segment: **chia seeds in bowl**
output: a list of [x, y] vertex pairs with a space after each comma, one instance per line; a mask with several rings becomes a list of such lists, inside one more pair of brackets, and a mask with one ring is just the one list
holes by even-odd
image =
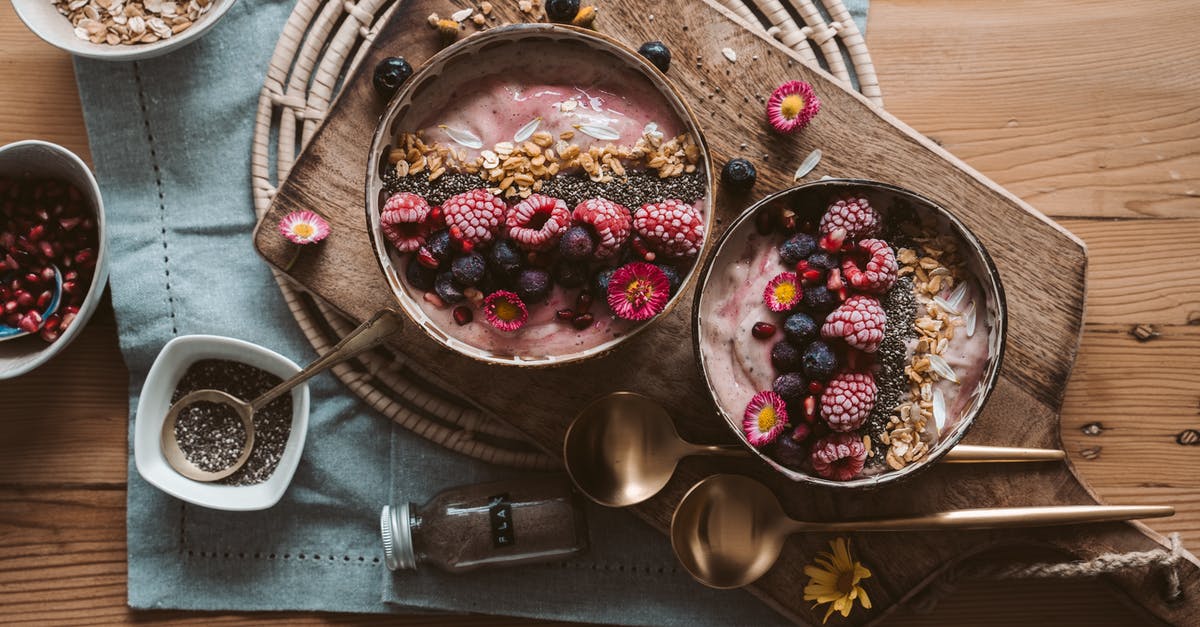
[[765, 198], [732, 223], [702, 272], [693, 321], [696, 353], [718, 412], [754, 452], [792, 480], [836, 487], [867, 487], [904, 478], [935, 461], [959, 441], [981, 410], [998, 377], [1004, 347], [1006, 312], [1002, 287], [992, 261], [975, 237], [951, 213], [904, 189], [870, 181], [826, 180], [795, 187]]

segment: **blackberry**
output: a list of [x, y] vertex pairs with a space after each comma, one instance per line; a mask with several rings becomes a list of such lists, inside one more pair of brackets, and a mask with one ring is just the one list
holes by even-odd
[[576, 288], [582, 286], [588, 279], [589, 272], [586, 264], [575, 262], [564, 261], [557, 265], [555, 276], [555, 282], [565, 288]]
[[804, 374], [812, 380], [827, 381], [838, 367], [837, 357], [831, 348], [824, 342], [819, 340], [811, 343], [805, 351], [802, 358], [802, 367]]
[[660, 41], [652, 41], [643, 44], [639, 47], [638, 52], [663, 73], [667, 73], [671, 60], [671, 54], [669, 49]]
[[783, 373], [800, 371], [803, 367], [804, 353], [794, 345], [786, 341], [777, 342], [772, 348], [771, 353], [771, 360], [777, 371]]
[[656, 264], [659, 269], [664, 273], [668, 280], [670, 294], [674, 295], [677, 292], [681, 285], [681, 278], [677, 270], [672, 266], [661, 264]]
[[465, 300], [465, 296], [462, 291], [455, 283], [451, 272], [447, 271], [437, 275], [434, 286], [435, 293], [447, 304], [455, 304]]
[[808, 381], [800, 372], [790, 372], [781, 375], [774, 380], [772, 390], [781, 396], [789, 407], [789, 413], [793, 410], [801, 410], [804, 399], [808, 392]]
[[589, 259], [596, 250], [596, 242], [588, 229], [582, 226], [572, 226], [562, 236], [559, 247], [563, 258], [573, 261], [580, 261]]
[[494, 244], [487, 254], [487, 260], [492, 269], [501, 276], [512, 277], [516, 275], [521, 268], [521, 252], [511, 240], [500, 240]]
[[804, 290], [803, 302], [806, 307], [815, 312], [822, 314], [832, 311], [837, 305], [837, 301], [835, 295], [824, 286], [817, 286], [809, 287]]
[[436, 270], [426, 268], [418, 263], [415, 258], [408, 260], [406, 268], [406, 278], [409, 284], [418, 289], [424, 291], [428, 291], [433, 289], [437, 274]]
[[610, 279], [615, 270], [612, 268], [606, 268], [598, 272], [593, 279], [592, 284], [593, 295], [598, 298], [606, 298]]
[[818, 250], [807, 257], [809, 266], [815, 268], [828, 271], [827, 270], [840, 267], [839, 259], [834, 255], [824, 250]]
[[802, 260], [806, 259], [817, 250], [818, 243], [815, 237], [806, 233], [797, 233], [786, 240], [779, 246], [779, 250], [781, 257], [786, 264], [793, 266]]
[[801, 312], [790, 315], [784, 322], [784, 333], [789, 341], [799, 346], [804, 346], [813, 340], [817, 338], [820, 328], [810, 315]]
[[413, 73], [413, 67], [402, 57], [389, 57], [380, 61], [375, 67], [373, 77], [373, 85], [378, 94], [389, 101], [399, 88]]
[[[784, 466], [796, 470], [802, 470], [809, 458], [808, 447], [802, 442], [795, 440], [790, 432], [776, 439], [769, 450], [771, 457]], [[808, 425], [803, 425], [806, 429]]]
[[433, 256], [439, 263], [439, 267], [444, 267], [450, 260], [452, 249], [452, 240], [448, 228], [435, 232], [428, 236], [425, 245]]
[[578, 13], [580, 8], [580, 0], [546, 0], [545, 7], [547, 17], [551, 22], [562, 23], [571, 23]]
[[551, 288], [551, 281], [549, 273], [544, 270], [536, 269], [527, 269], [520, 272], [516, 281], [516, 293], [526, 303], [533, 303], [545, 299]]
[[721, 179], [724, 184], [732, 190], [741, 192], [749, 190], [755, 183], [757, 174], [755, 166], [748, 160], [743, 158], [734, 158], [727, 162], [722, 171]]
[[475, 252], [454, 259], [451, 264], [451, 271], [454, 279], [459, 285], [468, 286], [473, 286], [478, 284], [482, 279], [486, 269], [486, 265], [483, 256]]

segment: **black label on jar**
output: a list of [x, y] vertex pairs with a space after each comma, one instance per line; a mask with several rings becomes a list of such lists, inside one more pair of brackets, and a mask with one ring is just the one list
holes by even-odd
[[512, 546], [516, 544], [515, 531], [513, 525], [511, 503], [509, 493], [489, 497], [489, 515], [493, 542], [493, 546], [497, 548]]

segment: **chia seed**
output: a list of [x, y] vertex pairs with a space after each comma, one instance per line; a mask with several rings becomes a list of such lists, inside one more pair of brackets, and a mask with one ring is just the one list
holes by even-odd
[[[231, 408], [215, 403], [200, 402], [187, 407], [179, 416], [175, 431], [180, 447], [188, 460], [203, 470], [214, 471], [229, 467], [239, 455], [246, 436], [241, 420]], [[292, 394], [285, 394], [254, 414], [255, 442], [249, 458], [239, 470], [216, 483], [239, 486], [263, 483], [273, 474], [280, 460], [290, 434], [292, 418]], [[218, 389], [243, 400], [252, 400], [281, 382], [281, 378], [249, 365], [233, 361], [209, 359], [196, 362], [189, 367], [177, 385], [172, 397], [172, 403], [191, 391], [202, 389]]]
[[[872, 448], [877, 451], [886, 451], [888, 447], [880, 440], [893, 412], [909, 389], [908, 376], [904, 373], [907, 362], [906, 341], [916, 335], [914, 327], [917, 305], [911, 277], [905, 276], [898, 279], [891, 290], [881, 298], [881, 305], [887, 316], [884, 337], [876, 354], [879, 370], [876, 376], [877, 392], [876, 403], [867, 420], [863, 430], [872, 438]], [[884, 457], [878, 454], [868, 460], [872, 464], [884, 464]]]

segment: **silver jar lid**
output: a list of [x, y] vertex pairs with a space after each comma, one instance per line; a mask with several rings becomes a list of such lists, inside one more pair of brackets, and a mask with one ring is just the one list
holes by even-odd
[[393, 571], [401, 569], [415, 569], [417, 565], [412, 541], [411, 522], [409, 511], [409, 503], [403, 503], [396, 506], [387, 505], [382, 508], [380, 522], [385, 562], [388, 569]]

